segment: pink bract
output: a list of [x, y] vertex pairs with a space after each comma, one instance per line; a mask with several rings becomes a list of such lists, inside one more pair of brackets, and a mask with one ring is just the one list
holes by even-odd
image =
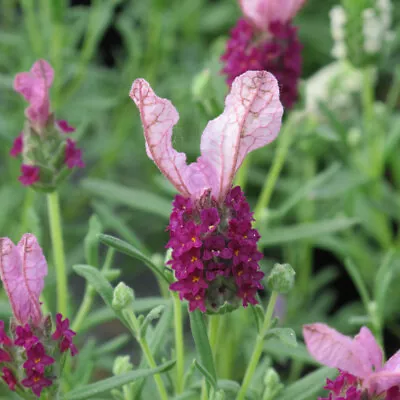
[[211, 189], [212, 194], [219, 202], [223, 201], [232, 184], [233, 179], [246, 154], [273, 141], [280, 130], [283, 108], [279, 98], [279, 90], [277, 81], [273, 75], [265, 71], [248, 71], [234, 80], [230, 93], [226, 99], [224, 112], [217, 118], [209, 122], [204, 131], [201, 140], [201, 155], [196, 162], [189, 165], [186, 164], [186, 155], [175, 150], [172, 145], [172, 130], [179, 118], [177, 111], [169, 100], [158, 97], [147, 82], [141, 78], [134, 81], [131, 89], [130, 96], [139, 109], [144, 130], [147, 154], [153, 160], [160, 170], [184, 197], [199, 198], [207, 189]]
[[285, 23], [291, 20], [297, 13], [304, 4], [306, 0], [240, 0], [240, 5], [245, 16], [260, 30], [266, 30], [271, 22], [278, 21], [282, 23]]
[[42, 319], [42, 315], [39, 298], [44, 286], [44, 278], [47, 274], [47, 263], [35, 236], [31, 234], [24, 234], [17, 246], [8, 238], [5, 237], [0, 239], [0, 273], [3, 284], [8, 296], [13, 312], [14, 316], [18, 323], [22, 325], [31, 322], [35, 325], [39, 325]]
[[54, 76], [54, 72], [50, 64], [44, 60], [37, 60], [34, 64], [29, 72], [18, 73], [14, 80], [14, 90], [19, 93], [30, 103], [29, 107], [25, 110], [25, 114], [35, 128], [42, 129], [46, 124], [50, 114], [49, 89], [52, 84]]
[[310, 324], [303, 327], [303, 333], [306, 345], [311, 355], [319, 362], [330, 367], [339, 369], [357, 377], [362, 381], [362, 387], [366, 389], [372, 394], [380, 394], [400, 385], [400, 350], [394, 355], [382, 366], [382, 351], [369, 329], [365, 327], [361, 328], [359, 334], [353, 339], [340, 333], [326, 325], [321, 323]]

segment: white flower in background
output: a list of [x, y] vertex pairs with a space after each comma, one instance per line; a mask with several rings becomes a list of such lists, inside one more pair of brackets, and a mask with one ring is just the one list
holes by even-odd
[[341, 61], [336, 61], [321, 69], [306, 81], [305, 92], [306, 111], [316, 115], [320, 114], [319, 107], [320, 102], [325, 103], [332, 109], [345, 109], [351, 105], [352, 99], [352, 94], [356, 93], [361, 91], [362, 83], [362, 75], [360, 71], [353, 67], [349, 63]]
[[376, 4], [375, 8], [368, 8], [363, 11], [363, 24], [364, 46], [365, 53], [374, 54], [378, 53], [386, 41], [389, 40], [393, 36], [390, 30], [392, 19], [392, 7], [391, 0], [376, 0]]
[[338, 5], [331, 9], [330, 13], [331, 25], [331, 31], [332, 37], [334, 41], [334, 46], [332, 50], [332, 56], [338, 59], [343, 59], [347, 56], [347, 51], [345, 41], [345, 25], [347, 21], [347, 17], [344, 8]]

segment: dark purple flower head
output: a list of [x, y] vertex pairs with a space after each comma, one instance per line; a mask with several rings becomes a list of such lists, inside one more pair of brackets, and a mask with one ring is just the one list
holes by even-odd
[[83, 168], [85, 165], [82, 159], [82, 153], [81, 149], [77, 148], [76, 144], [73, 140], [68, 138], [66, 142], [65, 157], [65, 162], [67, 166], [71, 169], [75, 167]]
[[40, 168], [36, 166], [26, 165], [27, 164], [22, 164], [21, 169], [21, 176], [18, 178], [21, 183], [25, 186], [29, 186], [39, 181], [40, 177]]
[[10, 155], [13, 157], [17, 157], [18, 155], [22, 153], [23, 149], [23, 135], [21, 132], [20, 135], [17, 136], [13, 143], [13, 145], [10, 151]]
[[17, 326], [15, 331], [16, 335], [16, 339], [14, 341], [15, 346], [19, 346], [23, 347], [28, 350], [29, 349], [36, 343], [40, 340], [35, 336], [32, 331], [29, 325], [30, 324], [25, 324], [25, 326]]
[[22, 385], [28, 388], [30, 388], [37, 397], [40, 397], [41, 393], [43, 389], [52, 385], [52, 380], [47, 378], [41, 373], [35, 370], [32, 370], [28, 371], [28, 377], [21, 381]]
[[28, 359], [22, 366], [27, 370], [34, 370], [39, 373], [43, 374], [46, 366], [53, 364], [55, 361], [54, 359], [46, 354], [43, 344], [39, 342], [32, 346], [28, 351], [27, 349], [27, 355]]
[[72, 356], [77, 355], [78, 351], [76, 347], [73, 343], [73, 337], [77, 334], [69, 328], [69, 319], [67, 318], [63, 320], [62, 316], [59, 312], [56, 316], [56, 331], [52, 335], [52, 340], [60, 340], [60, 348], [61, 354], [69, 349], [70, 349]]
[[11, 370], [9, 368], [3, 367], [2, 370], [3, 375], [1, 377], [8, 386], [10, 390], [15, 391], [15, 387], [17, 383], [17, 381]]
[[65, 120], [60, 120], [56, 121], [56, 123], [57, 127], [64, 133], [67, 134], [75, 132], [76, 129], [72, 126]]
[[[178, 291], [181, 298], [189, 301], [189, 310], [198, 308], [203, 311], [217, 312], [219, 306], [236, 298], [241, 300], [244, 306], [257, 303], [255, 296], [258, 289], [262, 288], [261, 281], [264, 275], [260, 270], [258, 263], [263, 256], [257, 249], [257, 242], [260, 236], [256, 230], [252, 228], [253, 217], [243, 193], [238, 186], [229, 191], [224, 202], [220, 205], [213, 199], [200, 199], [196, 204], [180, 195], [175, 197], [173, 210], [169, 227], [170, 237], [167, 247], [172, 249], [172, 258], [169, 263], [174, 271], [177, 281], [170, 286], [171, 290]], [[176, 219], [180, 220], [181, 224], [175, 224]], [[185, 208], [180, 207], [185, 203]]]
[[5, 326], [4, 321], [1, 321], [0, 319], [0, 344], [2, 344], [6, 346], [10, 346], [12, 345], [12, 341], [11, 340], [8, 336], [5, 331]]
[[227, 75], [227, 82], [230, 86], [236, 77], [249, 70], [266, 70], [272, 73], [278, 80], [280, 87], [280, 95], [283, 105], [288, 108], [292, 107], [296, 101], [298, 96], [298, 84], [301, 73], [302, 59], [301, 54], [302, 46], [298, 39], [297, 30], [290, 22], [271, 21], [262, 32], [249, 21], [245, 19], [240, 19], [235, 27], [232, 29], [230, 39], [228, 40], [226, 50], [221, 59], [224, 63], [223, 73]]

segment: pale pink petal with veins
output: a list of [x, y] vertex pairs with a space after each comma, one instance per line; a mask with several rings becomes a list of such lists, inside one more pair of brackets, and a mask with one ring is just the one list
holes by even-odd
[[35, 324], [39, 324], [42, 319], [42, 314], [40, 306], [39, 298], [44, 286], [44, 278], [47, 274], [47, 264], [42, 251], [35, 237], [35, 236], [25, 233], [16, 247], [9, 238], [0, 238], [0, 250], [1, 254], [0, 263], [0, 272], [4, 287], [6, 291], [15, 317], [19, 324], [23, 325], [29, 322]]
[[376, 371], [382, 368], [383, 360], [383, 356], [382, 351], [377, 342], [375, 338], [371, 332], [367, 327], [361, 327], [359, 334], [354, 337], [354, 341], [360, 345], [365, 351], [359, 356], [365, 356], [365, 362], [369, 367], [371, 371]]
[[172, 145], [172, 131], [179, 118], [177, 111], [169, 100], [160, 98], [155, 94], [147, 82], [142, 79], [138, 79], [133, 83], [130, 96], [139, 108], [145, 136], [147, 154], [182, 195], [198, 198], [209, 188], [216, 199], [222, 200], [230, 188], [235, 174], [247, 153], [265, 145], [275, 139], [280, 129], [283, 109], [279, 99], [278, 83], [272, 75], [264, 71], [249, 71], [234, 80], [231, 92], [226, 99], [224, 112], [217, 118], [209, 122], [203, 133], [201, 141], [201, 155], [196, 162], [189, 165], [186, 164], [186, 155], [175, 150]]
[[226, 98], [224, 112], [217, 118], [209, 122], [203, 133], [201, 141], [201, 156], [199, 160], [206, 165], [216, 174], [217, 180], [213, 188], [213, 193], [216, 198], [223, 199], [230, 188], [235, 174], [248, 153], [269, 143], [275, 139], [280, 129], [283, 112], [283, 108], [279, 98], [278, 82], [273, 75], [265, 71], [248, 71], [234, 80], [230, 94]]
[[367, 386], [369, 386], [373, 392], [374, 391], [378, 394], [389, 389], [394, 386], [400, 386], [400, 349], [392, 356], [378, 372], [372, 373], [367, 382]]
[[[172, 140], [173, 128], [179, 120], [179, 115], [175, 108], [169, 100], [158, 97], [154, 92], [146, 81], [142, 79], [137, 79], [133, 83], [130, 93], [130, 96], [139, 109], [143, 126], [146, 143], [146, 150], [148, 155], [155, 163], [164, 175], [176, 188], [179, 192], [185, 196], [191, 196], [185, 177], [188, 173], [185, 154], [177, 152], [172, 145]], [[203, 178], [199, 176], [200, 181]], [[201, 172], [197, 171], [201, 176]]]
[[306, 0], [240, 0], [240, 4], [244, 15], [259, 29], [264, 31], [268, 30], [268, 27], [271, 22], [277, 21], [285, 23], [293, 18], [304, 4]]
[[362, 355], [366, 350], [349, 337], [342, 334], [331, 328], [325, 324], [318, 323], [303, 326], [303, 334], [306, 345], [309, 352], [320, 363], [330, 367], [340, 369], [360, 378], [367, 378], [372, 372], [369, 365], [365, 365], [365, 359]]

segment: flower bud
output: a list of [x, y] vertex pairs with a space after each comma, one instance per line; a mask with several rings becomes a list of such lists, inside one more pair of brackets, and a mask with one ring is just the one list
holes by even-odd
[[114, 375], [119, 375], [133, 370], [133, 365], [130, 361], [130, 357], [128, 356], [117, 356], [115, 360], [113, 365], [113, 369], [112, 370]]
[[114, 290], [113, 297], [112, 306], [116, 311], [120, 311], [131, 306], [134, 300], [134, 291], [123, 282], [120, 282], [116, 287]]
[[223, 390], [219, 390], [219, 391], [215, 393], [215, 400], [226, 400], [226, 396], [224, 391]]
[[275, 264], [267, 280], [267, 283], [269, 290], [284, 294], [290, 292], [293, 287], [295, 279], [295, 272], [293, 268], [292, 268], [290, 264]]
[[264, 380], [265, 388], [263, 398], [263, 400], [272, 400], [276, 399], [278, 395], [281, 391], [283, 389], [283, 385], [280, 380], [280, 378], [276, 371], [272, 368], [268, 368], [265, 375]]

